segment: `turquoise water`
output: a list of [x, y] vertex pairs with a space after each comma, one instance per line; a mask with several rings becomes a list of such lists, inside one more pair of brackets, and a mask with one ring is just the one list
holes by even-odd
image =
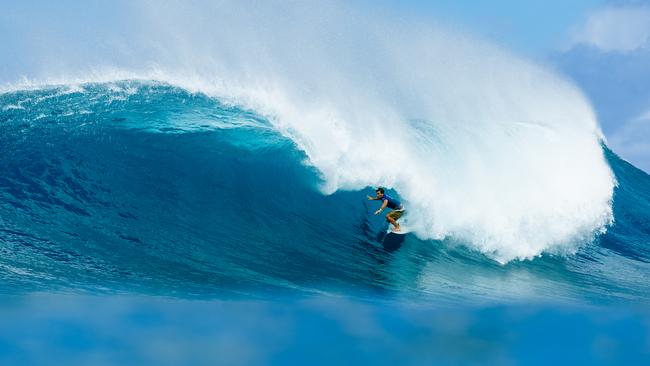
[[[423, 327], [417, 315], [429, 319], [455, 313], [448, 309], [459, 306], [464, 323], [477, 325], [479, 334], [458, 333], [456, 344], [463, 349], [489, 338], [481, 333], [500, 328], [513, 312], [524, 319], [515, 334], [524, 335], [537, 328], [544, 331], [512, 346], [525, 353], [557, 326], [591, 328], [610, 336], [620, 332], [632, 340], [648, 337], [647, 315], [636, 308], [647, 306], [650, 294], [650, 176], [617, 157], [605, 145], [602, 149], [618, 183], [613, 198], [614, 223], [587, 242], [575, 242], [575, 253], [544, 251], [532, 259], [513, 259], [504, 264], [453, 235], [435, 241], [410, 233], [399, 243], [385, 241], [386, 222], [372, 213], [377, 207], [364, 199], [373, 189], [321, 192], [324, 178], [302, 150], [263, 115], [204, 95], [157, 82], [124, 81], [12, 91], [0, 96], [0, 291], [6, 299], [5, 315], [17, 311], [25, 322], [3, 320], [8, 329], [26, 326], [41, 340], [50, 337], [43, 320], [33, 315], [46, 310], [37, 294], [52, 294], [45, 297], [65, 310], [49, 318], [63, 317], [71, 325], [81, 321], [65, 304], [77, 301], [92, 309], [99, 303], [151, 309], [154, 318], [139, 331], [170, 327], [175, 324], [191, 333], [196, 325], [187, 313], [199, 308], [214, 326], [221, 326], [210, 307], [220, 314], [243, 322], [247, 314], [238, 309], [241, 303], [275, 311], [285, 303], [291, 311], [286, 316], [292, 324], [307, 324], [286, 332], [324, 341], [336, 350], [363, 359], [378, 346], [354, 350], [364, 338], [339, 323], [331, 328], [311, 324], [343, 318], [339, 313], [329, 317], [312, 309], [325, 304], [371, 312], [383, 331], [398, 323], [395, 333], [408, 340], [419, 340], [417, 332], [423, 332], [422, 343], [440, 351], [446, 346], [435, 339], [450, 336], [457, 328]], [[103, 322], [92, 320], [84, 334], [96, 343], [79, 347], [90, 352], [107, 340], [100, 337]], [[5, 331], [4, 357], [21, 357], [21, 336]], [[619, 308], [629, 325], [597, 322], [606, 309]], [[416, 363], [432, 360], [394, 343], [395, 357]], [[126, 332], [131, 323], [119, 310], [102, 310], [101, 314]], [[635, 362], [649, 356], [643, 343], [626, 343], [625, 353]], [[454, 353], [444, 362], [478, 362]], [[578, 346], [597, 341], [586, 335], [572, 339]], [[609, 360], [586, 351], [581, 355], [596, 363]], [[73, 361], [77, 345], [61, 344]], [[508, 349], [504, 353], [521, 361], [531, 360]], [[266, 340], [251, 340], [250, 348], [267, 345]], [[532, 303], [533, 312], [521, 315], [520, 308]], [[244, 334], [256, 333], [255, 327], [243, 327]], [[501, 354], [487, 353], [499, 364]], [[294, 348], [295, 361], [305, 361]], [[410, 313], [411, 306], [425, 309]], [[43, 341], [43, 350], [53, 346]]]

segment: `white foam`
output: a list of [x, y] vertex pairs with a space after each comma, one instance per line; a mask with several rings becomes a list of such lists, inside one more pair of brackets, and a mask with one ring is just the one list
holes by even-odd
[[455, 238], [503, 262], [516, 258], [531, 258], [543, 252], [570, 252], [606, 227], [613, 219], [611, 202], [615, 181], [599, 146], [602, 136], [590, 105], [577, 88], [551, 72], [495, 46], [443, 27], [333, 3], [304, 5], [263, 3], [251, 5], [223, 2], [215, 5], [149, 4], [138, 9], [147, 44], [164, 44], [164, 50], [136, 64], [114, 65], [105, 72], [90, 64], [85, 77], [63, 78], [62, 83], [132, 79], [158, 80], [216, 96], [227, 102], [251, 108], [268, 117], [277, 129], [292, 139], [324, 177], [323, 192], [330, 193], [340, 189], [357, 190], [373, 184], [396, 188], [409, 209], [409, 225], [420, 238]]
[[15, 104], [9, 104], [2, 107], [3, 112], [4, 111], [15, 110], [23, 110], [26, 109], [22, 106], [18, 104], [14, 105]]

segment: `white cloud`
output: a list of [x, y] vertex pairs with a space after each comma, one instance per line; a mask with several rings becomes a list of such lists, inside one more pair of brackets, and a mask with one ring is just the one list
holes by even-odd
[[613, 51], [628, 52], [645, 46], [650, 38], [650, 7], [646, 6], [629, 6], [625, 7], [611, 7], [598, 10], [589, 15], [585, 23], [573, 30], [570, 39], [570, 46], [581, 44], [585, 44], [594, 46], [604, 51]]

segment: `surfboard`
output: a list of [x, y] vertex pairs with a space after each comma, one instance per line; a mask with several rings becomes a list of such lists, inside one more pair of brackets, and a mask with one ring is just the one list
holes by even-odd
[[410, 230], [403, 225], [400, 225], [400, 231], [393, 231], [393, 226], [389, 224], [389, 226], [386, 232], [388, 234], [403, 235], [409, 232]]

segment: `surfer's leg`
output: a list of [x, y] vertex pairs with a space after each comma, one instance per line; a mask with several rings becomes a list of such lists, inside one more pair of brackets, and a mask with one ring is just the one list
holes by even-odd
[[400, 215], [395, 215], [396, 211], [390, 211], [386, 216], [387, 221], [391, 223], [394, 227], [394, 231], [398, 231], [400, 230], [400, 226], [399, 224], [394, 217], [397, 216], [398, 219]]

